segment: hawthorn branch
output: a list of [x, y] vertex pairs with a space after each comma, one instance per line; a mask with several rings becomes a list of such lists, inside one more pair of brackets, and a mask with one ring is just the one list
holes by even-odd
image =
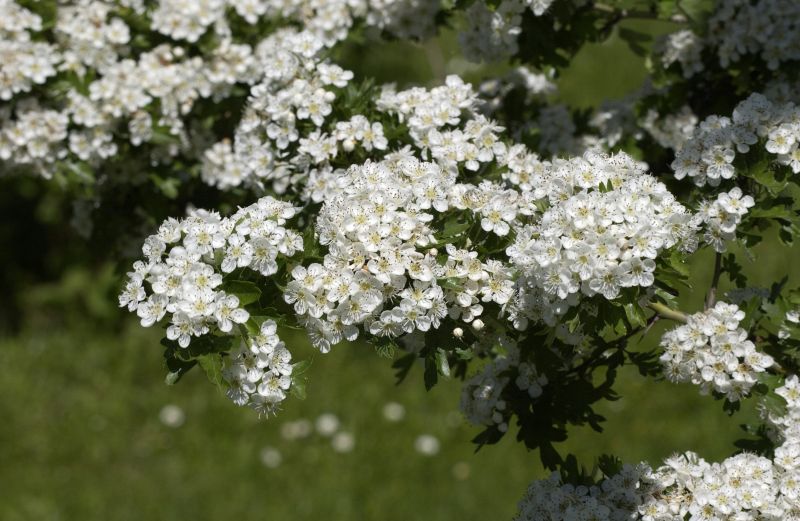
[[716, 295], [719, 282], [722, 271], [722, 257], [721, 253], [717, 252], [715, 258], [715, 263], [712, 281], [706, 298], [705, 305], [705, 310], [712, 308], [716, 302]]

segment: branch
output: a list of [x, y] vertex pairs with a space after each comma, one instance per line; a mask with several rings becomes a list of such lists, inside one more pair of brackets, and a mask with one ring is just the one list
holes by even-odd
[[593, 9], [600, 12], [615, 15], [621, 18], [652, 19], [650, 20], [664, 20], [657, 15], [657, 14], [650, 11], [619, 9], [603, 3], [597, 2], [593, 4]]
[[595, 362], [602, 353], [614, 349], [621, 349], [625, 351], [628, 342], [631, 338], [640, 333], [645, 334], [649, 331], [654, 324], [659, 319], [659, 315], [655, 315], [648, 320], [647, 324], [633, 329], [624, 335], [609, 342], [604, 342], [595, 349], [584, 362], [573, 368], [568, 371], [570, 373], [578, 373]]
[[688, 315], [681, 311], [670, 308], [664, 304], [656, 302], [651, 302], [646, 305], [654, 311], [662, 318], [684, 323], [688, 322]]
[[674, 23], [684, 23], [687, 21], [685, 14], [674, 15], [669, 18], [662, 18], [655, 12], [644, 10], [637, 10], [619, 9], [609, 5], [599, 2], [597, 2], [592, 5], [593, 10], [603, 13], [614, 15], [621, 19], [642, 19], [647, 20], [670, 21]]
[[712, 308], [716, 302], [716, 294], [719, 281], [722, 271], [721, 267], [722, 259], [721, 253], [717, 252], [715, 258], [714, 272], [711, 284], [706, 298], [705, 305], [705, 310]]

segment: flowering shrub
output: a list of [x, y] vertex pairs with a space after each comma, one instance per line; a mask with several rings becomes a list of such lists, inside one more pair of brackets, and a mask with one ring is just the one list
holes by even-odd
[[[148, 214], [163, 223], [144, 242], [118, 300], [146, 326], [162, 326], [169, 384], [197, 365], [236, 404], [272, 416], [289, 394], [303, 398], [308, 356], [280, 339], [281, 329], [298, 329], [322, 354], [359, 338], [393, 361], [401, 380], [420, 364], [427, 389], [444, 377], [464, 380], [460, 406], [467, 420], [481, 429], [474, 442], [492, 445], [511, 431], [555, 474], [532, 484], [519, 506], [518, 519], [756, 520], [800, 518], [798, 485], [800, 293], [781, 282], [755, 289], [743, 274], [740, 261], [769, 229], [788, 247], [798, 233], [797, 187], [800, 170], [800, 84], [796, 38], [800, 12], [791, 0], [701, 2], [522, 0], [173, 1], [0, 2], [0, 157], [4, 169], [92, 185], [97, 201], [136, 189], [143, 171], [160, 195], [192, 202], [198, 179], [227, 203], [203, 210], [191, 208], [183, 218]], [[745, 399], [759, 400], [764, 424], [749, 427], [745, 450], [718, 464], [686, 451], [654, 467], [604, 457], [591, 474], [554, 447], [575, 424], [602, 429], [596, 403], [614, 399], [617, 370], [628, 363], [651, 378], [695, 384], [733, 414]], [[473, 61], [511, 60], [515, 67], [476, 86], [454, 74], [430, 86], [380, 85], [336, 63], [336, 45], [356, 36], [424, 40], [446, 24], [456, 26], [463, 55]], [[591, 110], [574, 110], [558, 100], [556, 80], [582, 45], [614, 33], [649, 61], [651, 76], [637, 92]], [[676, 30], [655, 42], [624, 23], [636, 17], [671, 21]], [[688, 263], [712, 258], [713, 276], [699, 303]], [[637, 348], [658, 321], [675, 321], [651, 351]], [[721, 298], [722, 276], [736, 288]]]

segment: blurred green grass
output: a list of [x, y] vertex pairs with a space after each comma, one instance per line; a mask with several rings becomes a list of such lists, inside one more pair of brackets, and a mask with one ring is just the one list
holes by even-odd
[[[537, 454], [526, 450], [509, 437], [476, 453], [469, 441], [478, 430], [465, 424], [458, 413], [459, 385], [448, 380], [426, 394], [418, 367], [401, 386], [395, 386], [390, 363], [362, 345], [339, 346], [323, 357], [298, 338], [288, 339], [297, 359], [315, 357], [309, 373], [308, 400], [288, 400], [280, 416], [260, 421], [250, 410], [235, 408], [195, 370], [175, 387], [165, 387], [158, 330], [141, 330], [133, 318], [115, 323], [113, 269], [67, 270], [61, 281], [31, 287], [24, 294], [26, 327], [16, 336], [0, 339], [0, 418], [0, 484], [0, 520], [210, 520], [214, 519], [441, 520], [510, 519], [529, 480], [544, 475]], [[727, 456], [740, 433], [737, 425], [756, 415], [752, 403], [731, 420], [711, 398], [699, 396], [695, 388], [645, 380], [627, 368], [619, 376], [620, 401], [600, 405], [599, 412], [607, 417], [605, 434], [577, 427], [560, 449], [576, 453], [585, 465], [602, 453], [615, 453], [627, 461], [657, 461], [675, 451], [692, 449], [713, 460]], [[561, 97], [575, 106], [590, 106], [633, 89], [645, 74], [641, 62], [618, 39], [586, 48], [560, 82]], [[444, 41], [418, 46], [391, 44], [354, 58], [359, 70], [370, 70], [383, 81], [400, 78], [404, 82], [419, 81], [448, 72], [465, 72], [474, 80], [488, 72], [458, 62], [452, 42]], [[784, 254], [773, 235], [754, 250], [756, 260], [744, 266], [756, 285], [765, 286], [789, 272], [791, 285], [800, 282], [796, 251]], [[336, 414], [356, 441], [352, 453], [334, 452], [330, 439], [316, 434], [294, 442], [281, 437], [281, 425], [301, 418], [312, 421], [327, 412]], [[695, 290], [684, 297], [681, 304], [689, 311], [700, 309], [713, 264], [711, 255], [701, 255], [693, 264]], [[424, 457], [413, 448], [416, 437], [430, 433], [441, 441], [440, 453]], [[185, 413], [184, 424], [172, 428], [159, 419], [160, 411], [171, 403]], [[406, 418], [394, 424], [384, 420], [381, 410], [389, 400], [405, 406]], [[283, 462], [275, 469], [261, 462], [261, 451], [269, 446], [281, 452]], [[641, 348], [652, 344], [667, 324], [658, 324]]]

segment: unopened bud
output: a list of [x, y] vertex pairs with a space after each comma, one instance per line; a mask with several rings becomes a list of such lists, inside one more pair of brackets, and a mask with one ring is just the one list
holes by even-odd
[[453, 336], [460, 339], [461, 338], [463, 337], [464, 332], [462, 328], [458, 327], [457, 327], [453, 329]]
[[477, 319], [472, 322], [472, 327], [477, 331], [481, 331], [484, 327], [484, 323], [481, 319]]

